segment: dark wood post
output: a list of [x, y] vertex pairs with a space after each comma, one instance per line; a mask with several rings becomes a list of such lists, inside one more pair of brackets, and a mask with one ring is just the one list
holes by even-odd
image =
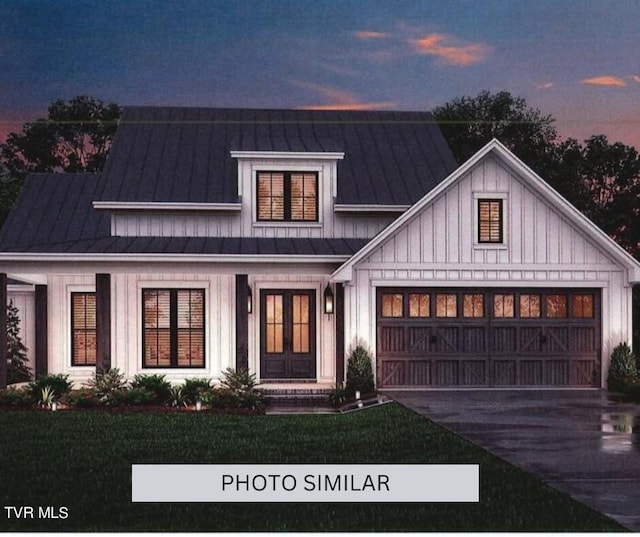
[[248, 294], [249, 289], [248, 282], [248, 275], [244, 274], [237, 274], [236, 279], [236, 369], [248, 369]]
[[96, 344], [97, 348], [96, 371], [103, 372], [108, 371], [111, 366], [111, 295], [110, 274], [96, 274]]
[[336, 356], [336, 386], [344, 381], [345, 351], [344, 330], [345, 332], [344, 319], [344, 285], [341, 283], [336, 283], [335, 302], [335, 334]]
[[35, 376], [38, 378], [48, 373], [48, 296], [47, 285], [35, 285]]
[[3, 389], [7, 387], [7, 361], [8, 357], [7, 348], [7, 320], [8, 292], [7, 273], [0, 273], [0, 389]]

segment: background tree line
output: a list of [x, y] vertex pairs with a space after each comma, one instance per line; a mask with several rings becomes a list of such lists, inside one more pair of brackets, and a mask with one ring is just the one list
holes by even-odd
[[[484, 90], [475, 97], [465, 96], [453, 99], [432, 111], [458, 163], [462, 163], [493, 138], [498, 139], [634, 257], [640, 261], [640, 156], [635, 148], [621, 143], [610, 143], [605, 135], [595, 135], [581, 142], [573, 138], [561, 139], [554, 125], [554, 118], [528, 106], [525, 99], [503, 92], [493, 93]], [[33, 172], [98, 172], [102, 170], [122, 109], [115, 103], [106, 103], [88, 96], [79, 96], [68, 101], [57, 100], [48, 107], [48, 117], [24, 124], [21, 132], [9, 134], [5, 143], [0, 146], [0, 224], [4, 220], [15, 200], [27, 174]], [[636, 348], [640, 348], [640, 286], [636, 286], [634, 295], [635, 337]]]

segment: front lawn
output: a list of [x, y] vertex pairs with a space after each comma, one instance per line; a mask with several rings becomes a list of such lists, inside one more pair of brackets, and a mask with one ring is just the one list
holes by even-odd
[[[392, 404], [347, 415], [283, 416], [230, 416], [195, 413], [22, 412], [0, 411], [0, 506], [67, 506], [69, 518], [53, 520], [9, 520], [4, 507], [0, 513], [0, 530], [167, 531], [274, 531], [305, 530], [322, 531], [537, 530], [621, 531], [619, 525], [464, 440], [398, 405]], [[131, 504], [131, 463], [247, 463], [480, 463], [480, 504]]]

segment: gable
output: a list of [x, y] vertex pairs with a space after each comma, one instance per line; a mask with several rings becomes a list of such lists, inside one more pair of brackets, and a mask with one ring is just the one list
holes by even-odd
[[[397, 267], [434, 269], [451, 267], [471, 271], [475, 268], [519, 268], [530, 273], [521, 278], [533, 279], [533, 273], [538, 267], [595, 271], [606, 268], [629, 269], [629, 280], [640, 278], [640, 265], [566, 201], [496, 141], [441, 184], [435, 192], [428, 195], [372, 241], [350, 261], [334, 273], [333, 278], [348, 280], [352, 269], [369, 265], [384, 266], [393, 264]], [[505, 221], [504, 244], [478, 244], [476, 202], [481, 197], [500, 198], [504, 200]]]

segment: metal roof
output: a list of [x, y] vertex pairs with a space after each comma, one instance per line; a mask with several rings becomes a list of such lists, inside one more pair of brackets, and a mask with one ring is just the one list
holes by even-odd
[[456, 163], [431, 114], [427, 112], [341, 111], [148, 107], [129, 107], [124, 110], [104, 172], [105, 186], [101, 200], [113, 201], [237, 202], [237, 162], [229, 154], [233, 151], [345, 152], [344, 160], [338, 161], [338, 203], [387, 204], [413, 204], [456, 168]]

